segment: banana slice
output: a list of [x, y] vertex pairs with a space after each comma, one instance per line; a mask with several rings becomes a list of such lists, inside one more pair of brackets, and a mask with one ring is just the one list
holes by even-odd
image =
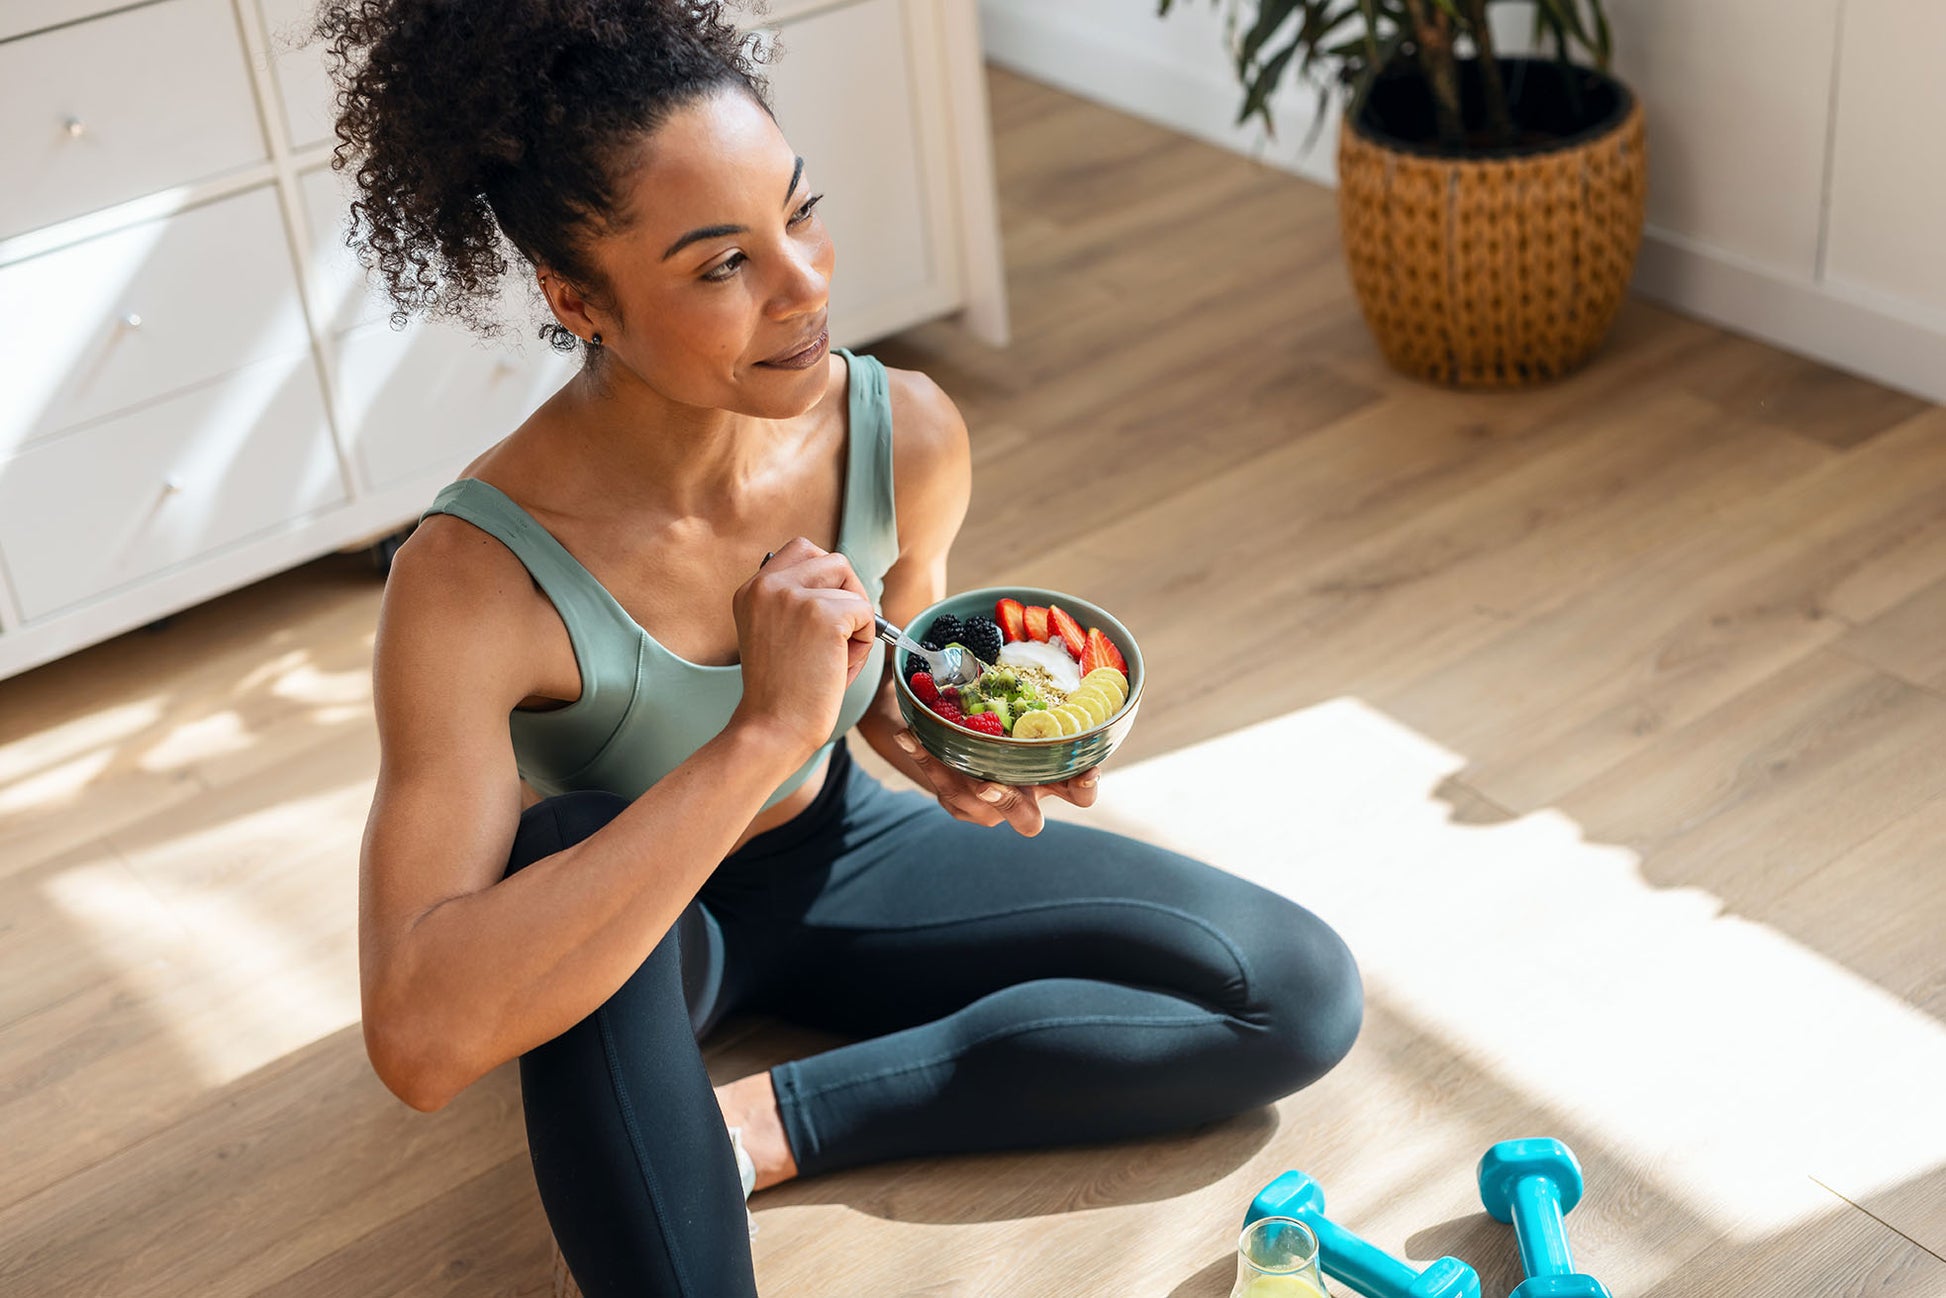
[[1112, 689], [1121, 701], [1125, 702], [1130, 690], [1128, 679], [1123, 673], [1113, 667], [1100, 667], [1083, 677], [1078, 688], [1086, 688], [1090, 686], [1098, 686]]
[[1048, 715], [1055, 718], [1060, 728], [1060, 733], [1063, 737], [1078, 734], [1084, 727], [1084, 715], [1063, 705], [1048, 709]]
[[1115, 709], [1108, 699], [1098, 692], [1089, 690], [1080, 690], [1068, 696], [1066, 706], [1079, 708], [1089, 716], [1089, 726], [1098, 725], [1106, 721]]
[[[1052, 714], [1062, 721], [1064, 728], [1063, 734], [1076, 734], [1091, 728], [1096, 724], [1091, 714], [1082, 708], [1071, 704], [1064, 704], [1051, 710]], [[1075, 728], [1070, 731], [1065, 728], [1071, 721]]]
[[1014, 723], [1012, 734], [1016, 739], [1038, 739], [1056, 737], [1062, 733], [1061, 721], [1050, 712], [1042, 710], [1024, 712]]

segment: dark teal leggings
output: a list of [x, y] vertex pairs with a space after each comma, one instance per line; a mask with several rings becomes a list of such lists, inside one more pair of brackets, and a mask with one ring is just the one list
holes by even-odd
[[[771, 1070], [787, 1135], [803, 1176], [904, 1157], [1116, 1141], [1185, 1129], [1270, 1103], [1318, 1079], [1347, 1053], [1362, 1022], [1362, 989], [1353, 959], [1336, 932], [1298, 904], [1204, 863], [1121, 835], [1055, 821], [1034, 838], [960, 822], [918, 790], [891, 791], [853, 763], [841, 741], [824, 787], [806, 811], [729, 856], [632, 978], [582, 1022], [520, 1059], [529, 1148], [544, 1208], [573, 1274], [589, 1298], [752, 1298], [756, 1291], [738, 1175], [697, 1042], [730, 1010], [756, 1011], [860, 1040]], [[583, 790], [549, 798], [522, 814], [508, 873], [592, 835], [627, 805], [618, 795]]]

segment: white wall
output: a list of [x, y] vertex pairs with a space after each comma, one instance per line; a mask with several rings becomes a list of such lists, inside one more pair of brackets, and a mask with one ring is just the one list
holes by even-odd
[[[1649, 228], [1635, 280], [1636, 291], [1694, 314], [1935, 400], [1946, 401], [1946, 150], [1938, 143], [1937, 124], [1946, 120], [1946, 2], [1932, 0], [1652, 0], [1609, 0], [1619, 72], [1648, 106], [1651, 168]], [[1308, 155], [1299, 147], [1312, 122], [1313, 94], [1287, 85], [1276, 100], [1277, 135], [1233, 124], [1241, 96], [1223, 45], [1222, 12], [1206, 0], [1180, 0], [1168, 19], [1158, 18], [1154, 0], [980, 0], [988, 55], [1004, 66], [1326, 183], [1333, 183], [1334, 120]], [[1506, 39], [1526, 27], [1518, 5], [1495, 10]]]

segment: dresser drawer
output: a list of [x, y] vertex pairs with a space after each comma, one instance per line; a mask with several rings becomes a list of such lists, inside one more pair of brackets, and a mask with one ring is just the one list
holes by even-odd
[[259, 0], [288, 140], [295, 150], [334, 139], [334, 87], [327, 68], [322, 41], [310, 42], [309, 35], [319, 0]]
[[0, 268], [0, 302], [15, 304], [0, 313], [0, 355], [7, 357], [8, 382], [0, 385], [0, 455], [59, 430], [130, 407], [264, 359], [309, 349], [296, 278], [275, 192], [267, 186]]
[[0, 40], [7, 40], [33, 32], [72, 22], [114, 9], [127, 7], [128, 0], [0, 0]]
[[26, 621], [46, 616], [347, 498], [312, 362], [303, 356], [262, 363], [222, 380], [31, 448], [0, 463], [0, 550]]
[[209, 177], [262, 159], [267, 155], [234, 15], [229, 0], [166, 0], [0, 44], [0, 239], [175, 185]]
[[355, 184], [348, 175], [321, 168], [300, 173], [298, 180], [311, 245], [307, 259], [311, 298], [323, 318], [326, 331], [335, 333], [361, 325], [387, 319], [391, 308], [388, 300], [375, 288], [351, 249], [344, 242], [350, 219], [349, 205], [355, 193]]
[[438, 471], [454, 475], [472, 458], [508, 434], [578, 370], [579, 358], [555, 353], [541, 341], [528, 337], [516, 351], [510, 343], [488, 344], [453, 325], [417, 322], [399, 333], [382, 324], [353, 331], [338, 341], [337, 409], [353, 451], [373, 488], [380, 489], [416, 474]]

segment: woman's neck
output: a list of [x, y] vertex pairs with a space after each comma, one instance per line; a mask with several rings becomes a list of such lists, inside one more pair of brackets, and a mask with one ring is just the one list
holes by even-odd
[[555, 423], [554, 448], [579, 467], [579, 488], [591, 494], [590, 507], [636, 514], [646, 509], [675, 518], [715, 518], [736, 510], [736, 502], [762, 492], [767, 480], [775, 477], [800, 433], [796, 421], [778, 421], [716, 408], [694, 406], [672, 400], [633, 376], [591, 379], [585, 370], [561, 392], [568, 399]]

